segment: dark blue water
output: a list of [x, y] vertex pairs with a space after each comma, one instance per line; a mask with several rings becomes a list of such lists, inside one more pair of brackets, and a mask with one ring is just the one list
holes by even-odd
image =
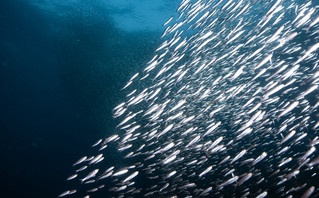
[[112, 109], [124, 97], [119, 91], [130, 77], [144, 67], [146, 62], [151, 59], [154, 51], [158, 45], [162, 29], [160, 25], [172, 15], [178, 5], [178, 1], [155, 1], [151, 4], [144, 1], [137, 1], [133, 4], [126, 1], [73, 1], [68, 3], [55, 1], [50, 4], [44, 1], [2, 0], [0, 6], [0, 99], [1, 183], [0, 187], [1, 197], [55, 197], [65, 189], [65, 179], [72, 171], [72, 163], [87, 153], [91, 145], [98, 139], [112, 134], [116, 121], [112, 119]]

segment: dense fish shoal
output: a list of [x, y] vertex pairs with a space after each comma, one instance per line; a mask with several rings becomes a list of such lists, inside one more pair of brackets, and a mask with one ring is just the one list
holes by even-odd
[[137, 73], [124, 85], [122, 91], [127, 94], [125, 100], [113, 109], [114, 117], [119, 123], [114, 130], [114, 134], [98, 141], [93, 145], [95, 155], [86, 155], [74, 163], [74, 172], [67, 179], [68, 189], [58, 196], [95, 197], [105, 196], [110, 197], [260, 197], [319, 197], [318, 187], [319, 141], [318, 132], [319, 122], [318, 115], [319, 97], [318, 93], [319, 77], [318, 57], [319, 39], [319, 3], [311, 0], [300, 1], [267, 0], [263, 1], [245, 0], [183, 0], [177, 9], [178, 17], [169, 19], [163, 24], [166, 28], [162, 35], [162, 43], [154, 53], [154, 57], [148, 63], [143, 70]]

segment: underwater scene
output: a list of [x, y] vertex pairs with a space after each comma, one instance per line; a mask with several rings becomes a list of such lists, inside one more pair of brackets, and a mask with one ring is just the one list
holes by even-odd
[[[7, 183], [4, 191], [11, 197], [181, 197], [318, 197], [319, 139], [319, 66], [319, 2], [312, 0], [295, 0], [291, 1], [275, 0], [216, 0], [146, 1], [110, 0], [90, 2], [75, 0], [66, 2], [50, 1], [24, 1], [27, 7], [37, 10], [32, 16], [20, 9], [19, 17], [8, 12], [5, 16], [15, 16], [20, 25], [15, 27], [2, 16], [3, 24], [12, 29], [3, 32], [3, 54], [2, 69], [3, 109], [2, 124], [6, 132], [3, 136], [7, 142], [29, 142], [29, 146], [3, 145], [6, 154], [3, 165], [5, 169]], [[27, 31], [26, 22], [31, 18], [35, 19], [32, 30], [37, 30], [37, 34]], [[4, 5], [19, 10], [19, 4], [9, 3]], [[14, 186], [25, 183], [22, 188]], [[17, 53], [21, 56], [13, 57]]]

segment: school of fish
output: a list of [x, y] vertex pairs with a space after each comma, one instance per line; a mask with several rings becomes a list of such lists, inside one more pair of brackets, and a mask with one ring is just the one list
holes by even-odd
[[314, 0], [194, 0], [183, 0], [177, 9], [177, 17], [172, 17], [164, 24], [166, 28], [162, 35], [162, 43], [156, 50], [154, 56], [148, 63], [143, 70], [135, 74], [122, 89], [126, 96], [125, 100], [114, 108], [114, 117], [119, 123], [111, 136], [99, 140], [92, 146], [96, 154], [92, 156], [85, 156], [74, 163], [74, 173], [66, 179], [69, 188], [58, 197], [206, 197], [315, 197], [319, 196], [319, 177], [317, 173], [319, 165], [319, 110], [319, 66], [319, 3]]

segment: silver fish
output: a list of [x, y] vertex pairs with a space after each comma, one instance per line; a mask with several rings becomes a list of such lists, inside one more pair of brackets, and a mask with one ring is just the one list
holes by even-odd
[[[182, 0], [177, 9], [177, 13], [164, 22], [165, 29], [150, 61], [146, 60], [145, 68], [140, 68], [123, 86], [123, 101], [113, 109], [113, 117], [118, 124], [105, 139], [96, 141], [90, 157], [84, 157], [74, 163], [75, 173], [70, 174], [70, 189], [82, 189], [77, 191], [67, 190], [61, 195], [66, 196], [74, 192], [77, 197], [93, 196], [104, 190], [98, 186], [109, 186], [108, 197], [227, 197], [248, 196], [261, 198], [268, 196], [280, 197], [294, 195], [308, 197], [318, 194], [318, 186], [316, 181], [319, 163], [317, 150], [319, 127], [319, 88], [318, 56], [319, 52], [319, 15], [317, 2], [311, 0], [299, 1], [266, 0], [262, 1], [228, 0]], [[82, 182], [72, 179], [76, 173]]]

